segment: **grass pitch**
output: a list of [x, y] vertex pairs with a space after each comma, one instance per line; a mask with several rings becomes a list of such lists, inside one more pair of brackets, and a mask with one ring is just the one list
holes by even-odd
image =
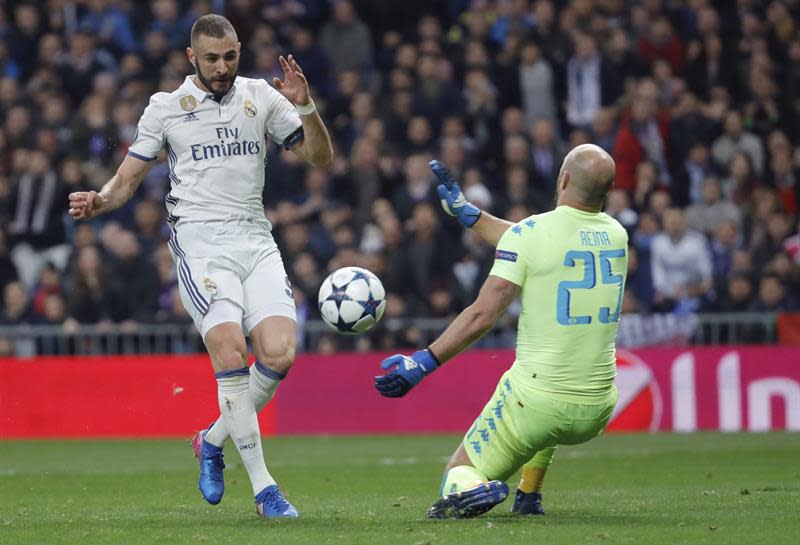
[[516, 517], [509, 514], [510, 499], [486, 515], [471, 520], [431, 521], [423, 515], [436, 496], [444, 463], [460, 438], [451, 436], [379, 437], [298, 437], [265, 439], [264, 443], [271, 471], [301, 514], [300, 520], [270, 521], [256, 518], [248, 479], [233, 448], [226, 448], [226, 494], [220, 506], [205, 505], [196, 488], [197, 465], [187, 441], [0, 441], [0, 544], [220, 544], [404, 544], [408, 545], [471, 544], [748, 544], [800, 544], [800, 434], [696, 435], [607, 435], [580, 447], [559, 449], [547, 480], [544, 497], [546, 517]]

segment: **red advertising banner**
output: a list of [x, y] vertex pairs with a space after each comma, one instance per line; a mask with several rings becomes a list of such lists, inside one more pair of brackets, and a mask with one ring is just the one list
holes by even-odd
[[[216, 386], [207, 356], [174, 356], [39, 358], [34, 360], [0, 359], [0, 438], [47, 437], [136, 437], [187, 436], [217, 418]], [[645, 349], [619, 352], [617, 385], [621, 395], [608, 431], [658, 430], [688, 432], [704, 429], [730, 431], [761, 431], [780, 429], [800, 431], [800, 347], [721, 347], [684, 349]], [[271, 404], [259, 415], [263, 434], [430, 433], [464, 433], [491, 394], [500, 375], [514, 362], [514, 351], [506, 351], [469, 351], [431, 376], [403, 399], [380, 398], [371, 383], [384, 354], [301, 355]]]

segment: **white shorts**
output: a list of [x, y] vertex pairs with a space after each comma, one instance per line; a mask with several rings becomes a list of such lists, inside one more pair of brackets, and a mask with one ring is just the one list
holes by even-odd
[[169, 245], [177, 269], [181, 300], [203, 338], [212, 327], [224, 322], [240, 323], [246, 336], [263, 319], [270, 316], [284, 316], [296, 321], [296, 312], [291, 287], [280, 253], [267, 225], [251, 222], [230, 223], [192, 223], [180, 224], [173, 230]]

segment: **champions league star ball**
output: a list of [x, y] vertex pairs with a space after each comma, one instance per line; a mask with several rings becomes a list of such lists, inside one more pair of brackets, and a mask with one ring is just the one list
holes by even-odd
[[372, 328], [382, 318], [386, 305], [384, 287], [378, 278], [371, 272], [365, 269], [357, 267], [343, 267], [330, 274], [323, 282], [319, 290], [318, 301], [320, 311], [324, 322], [333, 329], [343, 334], [354, 335], [364, 333]]

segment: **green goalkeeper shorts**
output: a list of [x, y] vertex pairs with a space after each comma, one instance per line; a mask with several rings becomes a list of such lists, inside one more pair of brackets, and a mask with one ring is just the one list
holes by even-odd
[[591, 404], [583, 404], [562, 400], [516, 382], [508, 370], [501, 378], [495, 392], [464, 438], [464, 447], [474, 466], [490, 479], [506, 479], [542, 449], [557, 445], [570, 445], [584, 443], [602, 433], [610, 418], [617, 399], [616, 388], [607, 398]]

